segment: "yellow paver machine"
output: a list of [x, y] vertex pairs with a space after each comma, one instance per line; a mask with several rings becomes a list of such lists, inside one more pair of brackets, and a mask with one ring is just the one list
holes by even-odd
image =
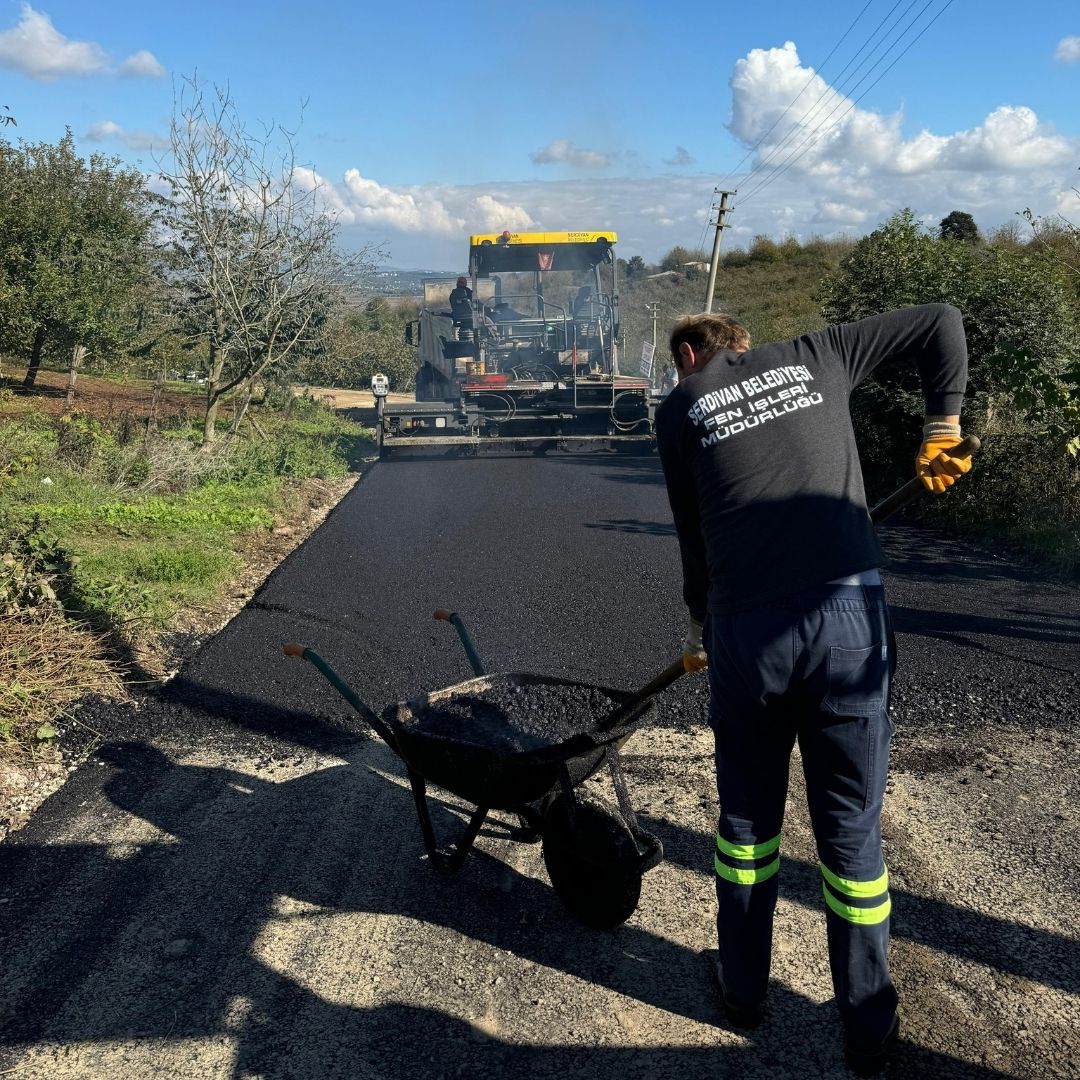
[[592, 445], [648, 451], [653, 445], [650, 379], [619, 374], [619, 317], [614, 230], [575, 232], [478, 234], [470, 237], [468, 277], [425, 284], [425, 303], [419, 317], [406, 327], [406, 342], [417, 349], [416, 401], [381, 406], [378, 435], [381, 454], [399, 447], [544, 449], [566, 445]]

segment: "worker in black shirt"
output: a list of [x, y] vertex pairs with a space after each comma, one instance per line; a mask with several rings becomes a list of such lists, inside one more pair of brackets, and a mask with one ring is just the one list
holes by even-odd
[[877, 1075], [898, 1035], [897, 996], [886, 965], [891, 902], [879, 828], [891, 727], [887, 709], [894, 659], [892, 634], [878, 569], [884, 561], [867, 510], [848, 402], [852, 390], [884, 360], [912, 361], [919, 369], [927, 415], [915, 469], [929, 490], [944, 491], [971, 463], [948, 453], [960, 442], [959, 411], [966, 382], [967, 350], [960, 312], [947, 305], [929, 305], [890, 313], [751, 350], [747, 330], [723, 315], [699, 315], [682, 321], [671, 333], [671, 349], [680, 382], [656, 411], [657, 441], [680, 545], [690, 626], [683, 647], [688, 669], [708, 666], [720, 810], [714, 862], [718, 902], [719, 982], [725, 1013], [738, 1026], [758, 1024], [767, 988], [790, 752], [798, 738], [821, 870], [833, 984], [844, 1027], [846, 1062], [861, 1076]]
[[449, 301], [453, 326], [457, 337], [461, 339], [461, 330], [471, 331], [473, 324], [472, 301], [472, 290], [468, 287], [466, 278], [462, 276], [457, 278], [456, 285], [449, 295]]

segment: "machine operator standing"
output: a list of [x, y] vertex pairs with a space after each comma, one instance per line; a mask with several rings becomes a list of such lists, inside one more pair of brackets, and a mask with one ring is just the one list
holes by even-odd
[[449, 301], [453, 326], [455, 331], [455, 336], [460, 340], [470, 338], [473, 325], [472, 300], [473, 293], [464, 276], [458, 276], [454, 290], [449, 293]]
[[961, 442], [959, 414], [966, 383], [967, 349], [960, 312], [947, 304], [905, 309], [753, 349], [746, 329], [726, 316], [706, 314], [685, 319], [672, 330], [670, 345], [680, 382], [656, 411], [657, 440], [679, 540], [690, 626], [683, 650], [688, 668], [708, 666], [720, 812], [714, 859], [718, 902], [719, 982], [725, 1013], [738, 1026], [758, 1024], [767, 988], [790, 752], [798, 738], [822, 879], [830, 961], [849, 1067], [863, 1077], [878, 1074], [898, 1036], [897, 995], [887, 965], [890, 901], [879, 827], [891, 730], [887, 707], [895, 656], [892, 633], [878, 569], [884, 561], [867, 509], [848, 402], [851, 391], [882, 362], [894, 360], [918, 365], [927, 414], [915, 468], [927, 488], [941, 493], [971, 464], [948, 453]]

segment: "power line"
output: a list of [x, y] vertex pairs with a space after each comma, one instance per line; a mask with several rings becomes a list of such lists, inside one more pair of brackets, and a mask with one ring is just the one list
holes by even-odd
[[[952, 4], [955, 0], [946, 0], [943, 6], [904, 48], [889, 65], [859, 97], [852, 100], [844, 111], [830, 127], [819, 134], [795, 156], [763, 180], [743, 197], [743, 201], [764, 189], [792, 166], [823, 136], [836, 129], [844, 118], [895, 66]], [[924, 8], [915, 21], [923, 15]], [[907, 33], [910, 26], [902, 33]], [[873, 71], [872, 67], [867, 76]], [[930, 6], [929, 1], [925, 7]]]
[[898, 18], [887, 30], [883, 37], [852, 73], [848, 80], [838, 88], [829, 88], [818, 100], [823, 100], [828, 95], [835, 99], [830, 109], [821, 116], [813, 127], [803, 131], [787, 145], [777, 147], [762, 164], [762, 168], [779, 152], [787, 155], [781, 163], [772, 167], [774, 171], [782, 167], [821, 130], [844, 103], [846, 98], [851, 98], [861, 85], [897, 46], [907, 32], [912, 29], [934, 0], [927, 0], [916, 16], [909, 22], [891, 42], [884, 52], [856, 83], [851, 82], [868, 60], [876, 54], [902, 20], [920, 0], [912, 0]]
[[[727, 175], [714, 191], [727, 186], [727, 181], [733, 177], [743, 163], [758, 149], [811, 85], [815, 76], [813, 73], [798, 94], [788, 104], [782, 113], [773, 124]], [[835, 44], [814, 73], [819, 75], [875, 0], [868, 0]], [[702, 231], [697, 246], [698, 250], [704, 250], [704, 245], [713, 214], [716, 209], [715, 199], [712, 199], [704, 220]], [[886, 20], [903, 0], [897, 0], [893, 7], [885, 17]], [[867, 40], [871, 40], [880, 28], [880, 22]], [[792, 124], [785, 136], [789, 135], [798, 125]], [[865, 45], [865, 41], [856, 52], [856, 57]], [[852, 61], [839, 73], [841, 77]], [[755, 175], [753, 169], [747, 179]]]
[[779, 142], [751, 172], [744, 182], [744, 187], [763, 171], [774, 158], [788, 151], [793, 143], [803, 134], [822, 106], [830, 97], [845, 95], [850, 88], [857, 88], [858, 82], [853, 87], [851, 82], [865, 64], [880, 48], [895, 28], [919, 1], [910, 0], [907, 6], [892, 24], [887, 27], [880, 39], [845, 80], [844, 76], [901, 5], [903, 0], [896, 1], [832, 82], [827, 84], [800, 123], [793, 123]]
[[875, 0], [867, 0], [867, 2], [830, 51], [824, 60], [814, 71], [797, 95], [789, 103], [770, 127], [744, 155], [736, 165], [719, 184], [721, 188], [725, 187], [728, 181], [737, 173], [740, 166], [759, 148], [811, 85], [815, 77], [821, 73], [837, 50]]

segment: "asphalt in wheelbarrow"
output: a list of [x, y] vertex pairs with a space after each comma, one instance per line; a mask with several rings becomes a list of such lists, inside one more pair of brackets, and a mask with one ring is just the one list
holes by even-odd
[[456, 743], [509, 753], [522, 752], [560, 744], [577, 735], [593, 730], [619, 704], [601, 689], [582, 685], [558, 683], [539, 683], [521, 684], [509, 678], [494, 677], [483, 693], [468, 693], [413, 706], [413, 731]]

